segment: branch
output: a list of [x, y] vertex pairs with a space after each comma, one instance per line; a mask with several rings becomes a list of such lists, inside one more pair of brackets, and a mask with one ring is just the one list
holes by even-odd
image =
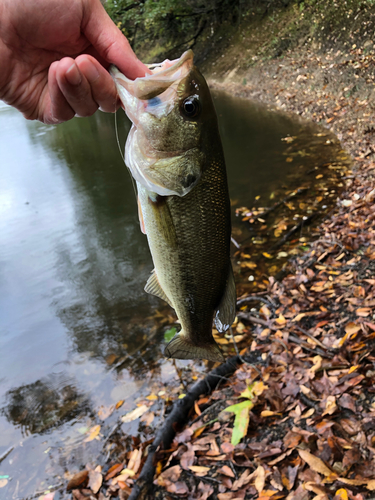
[[168, 449], [176, 433], [175, 428], [180, 425], [186, 422], [190, 410], [193, 406], [195, 401], [200, 395], [209, 393], [216, 387], [218, 380], [225, 376], [231, 375], [241, 363], [239, 357], [235, 356], [228, 359], [226, 362], [210, 372], [204, 379], [198, 382], [186, 393], [185, 397], [174, 402], [172, 410], [157, 433], [154, 440], [153, 444], [149, 446], [148, 456], [139, 477], [134, 486], [128, 500], [144, 500], [146, 497], [151, 486], [152, 487], [155, 470], [154, 460], [155, 454], [158, 449]]

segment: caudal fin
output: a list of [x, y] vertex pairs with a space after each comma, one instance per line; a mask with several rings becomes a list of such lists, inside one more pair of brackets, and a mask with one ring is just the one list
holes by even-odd
[[204, 345], [195, 345], [180, 332], [178, 332], [165, 348], [164, 355], [169, 358], [184, 359], [206, 359], [212, 361], [224, 361], [223, 355], [219, 347], [212, 338], [212, 343]]

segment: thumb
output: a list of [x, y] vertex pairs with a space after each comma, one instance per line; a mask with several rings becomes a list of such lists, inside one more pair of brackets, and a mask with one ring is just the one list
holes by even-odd
[[135, 55], [127, 39], [115, 25], [100, 2], [100, 0], [85, 0], [84, 5], [82, 28], [85, 35], [99, 54], [109, 63], [115, 64], [124, 75], [130, 79], [134, 79], [138, 77], [142, 77], [147, 73], [151, 73], [148, 69]]

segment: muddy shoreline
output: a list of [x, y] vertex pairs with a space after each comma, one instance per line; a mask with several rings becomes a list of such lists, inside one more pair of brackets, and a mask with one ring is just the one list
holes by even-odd
[[[375, 156], [374, 140], [375, 136], [375, 83], [374, 78], [375, 54], [371, 53], [366, 55], [362, 49], [355, 48], [345, 55], [340, 51], [323, 55], [304, 50], [293, 52], [282, 58], [259, 63], [248, 70], [235, 72], [231, 71], [218, 75], [214, 72], [207, 78], [212, 88], [222, 90], [239, 97], [264, 103], [273, 109], [285, 112], [319, 124], [335, 134], [353, 159], [353, 165], [356, 175], [360, 176], [364, 166], [367, 167], [374, 162]], [[349, 181], [347, 185], [349, 191], [353, 183]]]

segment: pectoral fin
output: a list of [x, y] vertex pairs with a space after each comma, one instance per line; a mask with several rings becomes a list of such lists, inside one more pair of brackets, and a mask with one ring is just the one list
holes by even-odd
[[215, 326], [219, 332], [225, 332], [232, 324], [235, 318], [236, 314], [236, 291], [232, 265], [230, 265], [230, 270], [229, 270], [226, 288], [214, 318]]
[[154, 268], [148, 280], [144, 289], [147, 293], [154, 295], [160, 298], [165, 301], [172, 307], [173, 307], [172, 303], [171, 302], [165, 293], [161, 286], [159, 282], [156, 273]]
[[137, 196], [138, 209], [138, 213], [140, 225], [141, 231], [144, 234], [146, 234], [146, 231], [143, 216], [142, 210], [139, 198], [139, 196]]

